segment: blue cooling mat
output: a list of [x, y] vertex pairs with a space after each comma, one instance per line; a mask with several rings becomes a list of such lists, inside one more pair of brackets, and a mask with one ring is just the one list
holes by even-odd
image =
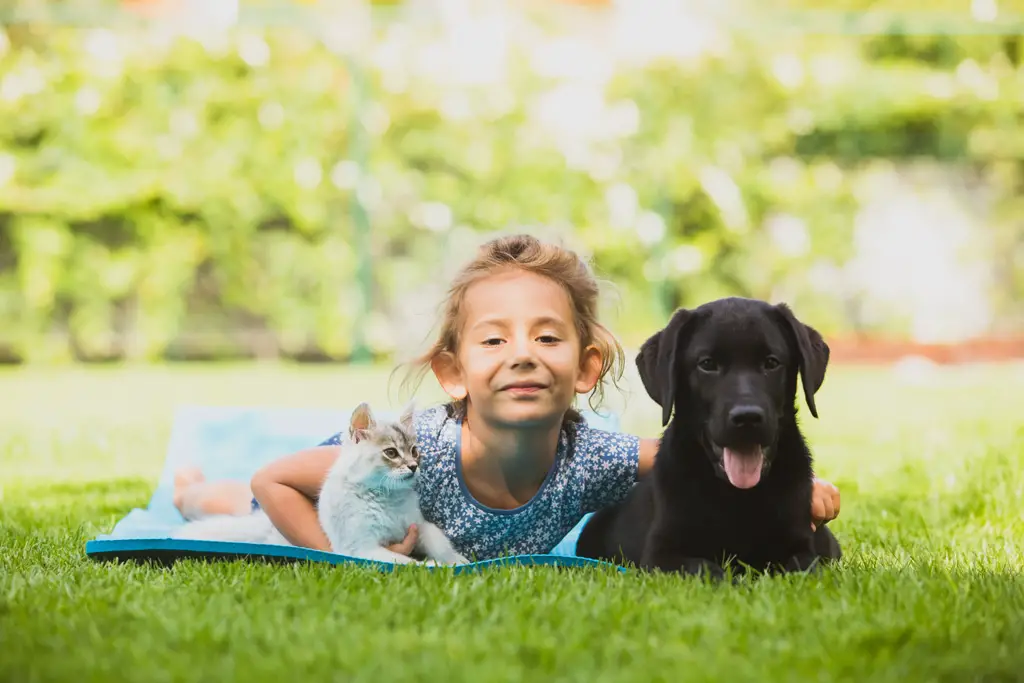
[[[263, 465], [286, 454], [316, 445], [347, 426], [351, 411], [267, 408], [187, 406], [176, 413], [163, 470], [156, 489], [147, 507], [134, 509], [116, 524], [109, 534], [100, 535], [86, 544], [86, 554], [96, 560], [154, 560], [167, 563], [181, 557], [200, 557], [226, 559], [243, 556], [271, 561], [308, 560], [334, 564], [353, 563], [389, 568], [395, 565], [308, 549], [286, 546], [179, 540], [168, 537], [184, 520], [172, 502], [174, 472], [183, 466], [195, 466], [201, 469], [208, 480], [231, 479], [246, 481]], [[515, 556], [461, 565], [456, 572], [470, 571], [503, 564], [574, 566], [601, 566], [605, 563], [575, 556], [576, 541], [590, 515], [586, 515], [549, 554]], [[615, 432], [619, 429], [619, 416], [584, 412], [588, 425]], [[381, 418], [394, 419], [396, 414], [381, 412]]]

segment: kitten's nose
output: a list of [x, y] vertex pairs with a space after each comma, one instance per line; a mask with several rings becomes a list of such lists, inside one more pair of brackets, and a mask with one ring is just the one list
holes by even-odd
[[417, 469], [418, 465], [416, 464], [409, 464], [408, 467], [411, 472], [415, 472]]

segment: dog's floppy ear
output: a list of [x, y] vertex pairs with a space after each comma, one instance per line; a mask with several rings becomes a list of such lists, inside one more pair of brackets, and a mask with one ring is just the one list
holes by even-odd
[[675, 312], [668, 325], [645, 341], [636, 358], [636, 362], [642, 382], [649, 396], [662, 407], [663, 426], [667, 425], [671, 415], [675, 398], [676, 356], [682, 332], [692, 317], [692, 311], [680, 309]]
[[795, 336], [800, 357], [800, 372], [805, 397], [809, 410], [814, 417], [818, 418], [814, 396], [823, 383], [829, 358], [829, 347], [818, 332], [811, 327], [799, 321], [785, 303], [776, 305], [776, 308], [791, 328]]

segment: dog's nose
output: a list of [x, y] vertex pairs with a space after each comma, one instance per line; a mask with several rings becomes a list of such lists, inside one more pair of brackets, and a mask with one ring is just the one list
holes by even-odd
[[741, 405], [731, 409], [728, 416], [730, 425], [736, 427], [756, 427], [762, 425], [765, 420], [765, 415], [764, 411], [761, 407], [750, 405]]

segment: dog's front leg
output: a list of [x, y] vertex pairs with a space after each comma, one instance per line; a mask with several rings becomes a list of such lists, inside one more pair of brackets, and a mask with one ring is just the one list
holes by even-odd
[[677, 572], [687, 575], [704, 575], [713, 580], [719, 580], [725, 578], [725, 572], [720, 564], [701, 556], [706, 554], [679, 541], [687, 537], [686, 529], [670, 517], [663, 517], [655, 521], [647, 535], [641, 560], [641, 567], [648, 570], [659, 570], [665, 572]]
[[815, 575], [821, 573], [821, 562], [819, 557], [813, 553], [808, 552], [793, 555], [781, 566], [781, 570], [777, 573], [796, 572], [802, 572]]
[[664, 557], [653, 557], [644, 564], [646, 568], [659, 570], [665, 572], [677, 572], [683, 575], [709, 578], [714, 581], [725, 579], [725, 572], [721, 565], [704, 558], [682, 557], [681, 556], [669, 558]]
[[649, 543], [642, 562], [642, 566], [649, 570], [653, 569], [665, 572], [677, 572], [687, 575], [699, 576], [704, 575], [713, 580], [719, 580], [725, 578], [725, 572], [721, 565], [705, 558], [694, 557], [674, 549]]
[[712, 561], [702, 558], [684, 558], [679, 570], [682, 574], [697, 576], [704, 576], [716, 581], [721, 580], [725, 578], [725, 571], [721, 565]]
[[817, 574], [821, 572], [822, 559], [815, 551], [813, 546], [808, 539], [806, 543], [800, 542], [792, 549], [792, 553], [786, 561], [772, 567], [771, 572], [776, 574], [780, 574], [790, 572], [803, 572], [811, 574]]

